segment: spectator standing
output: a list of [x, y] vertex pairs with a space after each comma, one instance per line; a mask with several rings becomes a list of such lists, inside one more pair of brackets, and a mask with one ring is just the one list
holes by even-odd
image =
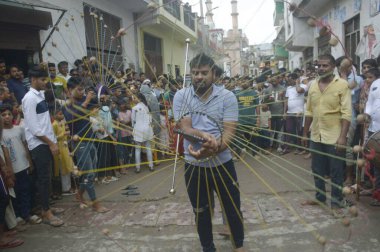
[[34, 165], [37, 179], [36, 183], [41, 200], [42, 206], [42, 216], [44, 223], [48, 224], [55, 227], [65, 224], [62, 220], [55, 216], [53, 212], [50, 208], [49, 201], [50, 177], [51, 172], [53, 169], [53, 155], [58, 155], [59, 153], [56, 137], [55, 137], [51, 122], [48, 108], [43, 91], [46, 87], [47, 79], [48, 75], [46, 69], [42, 66], [35, 66], [30, 69], [29, 75], [31, 86], [30, 90], [22, 100], [22, 106], [25, 120], [24, 123], [26, 140], [29, 148]]

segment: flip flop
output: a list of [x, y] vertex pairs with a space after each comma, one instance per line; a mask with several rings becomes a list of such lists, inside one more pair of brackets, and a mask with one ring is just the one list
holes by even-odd
[[130, 196], [134, 195], [138, 195], [141, 193], [134, 191], [128, 191], [124, 193], [121, 194], [123, 195]]
[[93, 212], [94, 211], [98, 213], [105, 213], [110, 211], [110, 209], [106, 208], [102, 206], [97, 209], [93, 208]]
[[306, 200], [300, 203], [302, 204], [300, 205], [305, 206], [316, 206], [320, 205], [325, 204], [324, 202], [320, 202], [315, 200]]
[[370, 203], [371, 206], [380, 207], [380, 201], [375, 199], [373, 199]]
[[231, 236], [231, 232], [224, 230], [217, 233], [220, 234], [218, 235], [225, 237], [230, 237]]
[[36, 215], [32, 215], [29, 219], [28, 223], [29, 221], [29, 223], [34, 225], [36, 224], [40, 224], [42, 221], [42, 219]]
[[55, 216], [54, 216], [49, 219], [44, 219], [43, 218], [42, 223], [49, 225], [53, 227], [58, 227], [63, 225], [64, 223], [61, 219]]
[[138, 189], [138, 187], [133, 185], [128, 185], [127, 187], [122, 190], [133, 190]]
[[22, 240], [18, 239], [14, 239], [12, 240], [11, 240], [3, 244], [0, 244], [0, 249], [7, 249], [17, 247], [23, 244], [25, 242]]
[[4, 231], [4, 235], [7, 237], [12, 237], [18, 234], [17, 230], [10, 230], [5, 232]]
[[66, 211], [64, 210], [66, 209], [54, 207], [49, 209], [51, 210], [53, 214], [60, 214]]

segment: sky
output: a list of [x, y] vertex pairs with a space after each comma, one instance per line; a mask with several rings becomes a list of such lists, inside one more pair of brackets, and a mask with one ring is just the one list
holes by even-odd
[[[247, 36], [251, 45], [272, 42], [276, 35], [275, 29], [273, 25], [274, 0], [238, 0], [239, 24], [239, 29], [242, 29]], [[221, 28], [225, 30], [232, 29], [231, 6], [231, 0], [212, 0], [213, 8], [215, 8], [213, 11], [214, 16], [213, 17], [216, 28]], [[195, 12], [200, 13], [200, 0], [190, 0], [184, 1], [182, 2], [188, 2], [193, 6], [192, 9]], [[205, 15], [207, 11], [205, 4], [203, 10]], [[202, 0], [203, 4], [206, 0]]]

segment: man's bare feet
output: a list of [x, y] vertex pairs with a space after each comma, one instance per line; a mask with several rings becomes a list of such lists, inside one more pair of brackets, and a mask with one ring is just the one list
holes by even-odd
[[241, 248], [238, 248], [233, 251], [235, 252], [245, 252], [245, 250], [242, 246]]

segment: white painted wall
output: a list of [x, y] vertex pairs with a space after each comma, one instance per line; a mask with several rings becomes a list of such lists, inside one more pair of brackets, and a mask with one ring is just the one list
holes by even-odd
[[[370, 0], [342, 0], [338, 1], [332, 1], [319, 16], [324, 20], [328, 22], [332, 28], [333, 32], [339, 37], [344, 45], [344, 22], [352, 18], [358, 14], [360, 14], [360, 20], [361, 38], [363, 35], [363, 27], [367, 25], [372, 24], [376, 25], [380, 28], [380, 13], [372, 17], [370, 15]], [[335, 58], [344, 55], [344, 49], [339, 44], [332, 48], [332, 54]], [[319, 36], [317, 27], [314, 31], [314, 37], [316, 38]], [[377, 40], [380, 41], [380, 32], [378, 29], [378, 35]], [[361, 9], [356, 8], [358, 3], [361, 3]], [[361, 58], [361, 61], [365, 60]]]
[[[121, 27], [130, 27], [127, 31], [126, 35], [122, 37], [122, 43], [124, 59], [124, 64], [127, 68], [129, 62], [137, 65], [137, 51], [138, 51], [133, 23], [133, 13], [127, 9], [129, 6], [117, 5], [109, 1], [97, 0], [89, 0], [85, 1], [79, 0], [67, 0], [63, 1], [59, 0], [45, 0], [45, 1], [68, 10], [58, 26], [59, 28], [59, 32], [55, 31], [46, 46], [42, 52], [43, 61], [50, 61], [58, 63], [59, 61], [64, 60], [69, 62], [69, 68], [73, 67], [73, 63], [75, 59], [80, 58], [87, 54], [86, 49], [86, 35], [84, 25], [84, 21], [80, 14], [83, 13], [83, 1], [94, 7], [118, 17], [121, 19]], [[54, 26], [60, 15], [61, 11], [50, 10]], [[45, 41], [51, 29], [40, 32], [41, 44]], [[57, 46], [53, 47], [52, 42], [55, 42]]]
[[292, 71], [297, 68], [302, 68], [301, 62], [300, 59], [301, 58], [303, 57], [303, 53], [301, 52], [295, 52], [289, 51], [289, 70]]

